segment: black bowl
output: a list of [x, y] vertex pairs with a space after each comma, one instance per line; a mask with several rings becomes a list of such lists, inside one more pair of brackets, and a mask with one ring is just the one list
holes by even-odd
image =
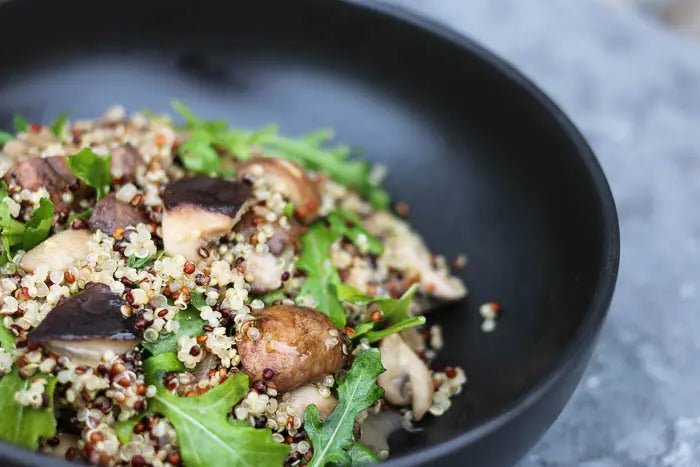
[[[121, 1], [70, 0], [55, 2], [25, 0], [0, 4], [0, 123], [7, 125], [15, 112], [45, 122], [66, 109], [81, 117], [96, 116], [111, 103], [122, 103], [132, 110], [145, 107], [166, 111], [170, 98], [178, 97], [206, 116], [223, 116], [236, 124], [255, 126], [274, 121], [292, 135], [321, 126], [335, 127], [339, 139], [363, 149], [367, 158], [389, 166], [388, 184], [395, 199], [409, 202], [412, 221], [434, 249], [451, 257], [463, 252], [469, 255], [469, 266], [462, 274], [472, 292], [467, 301], [433, 313], [432, 320], [444, 327], [445, 347], [439, 362], [464, 367], [469, 381], [444, 417], [426, 419], [419, 433], [399, 433], [392, 437], [393, 458], [386, 465], [414, 465], [439, 460], [479, 466], [512, 464], [532, 446], [557, 416], [581, 377], [613, 293], [619, 257], [618, 227], [613, 199], [600, 168], [587, 144], [561, 111], [517, 71], [476, 44], [436, 24], [391, 7], [352, 2], [314, 0], [237, 2], [157, 1], [140, 4]], [[479, 304], [492, 300], [501, 301], [504, 311], [495, 333], [480, 332]], [[47, 459], [1, 444], [0, 458], [25, 465], [48, 465]]]

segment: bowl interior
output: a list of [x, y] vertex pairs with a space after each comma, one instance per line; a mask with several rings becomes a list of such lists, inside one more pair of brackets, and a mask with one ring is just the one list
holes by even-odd
[[[393, 452], [404, 453], [446, 440], [499, 412], [544, 378], [558, 361], [587, 314], [603, 262], [602, 202], [590, 173], [554, 117], [491, 66], [448, 43], [398, 22], [385, 21], [371, 12], [358, 13], [349, 5], [333, 2], [207, 2], [163, 1], [137, 7], [127, 2], [40, 2], [28, 1], [0, 5], [0, 126], [7, 128], [15, 112], [44, 123], [65, 110], [75, 117], [95, 117], [111, 104], [122, 103], [129, 109], [167, 110], [170, 98], [179, 98], [204, 116], [228, 118], [233, 124], [253, 127], [276, 121], [284, 132], [297, 134], [323, 126], [335, 128], [339, 140], [360, 148], [365, 157], [389, 167], [388, 185], [395, 200], [405, 200], [411, 207], [410, 219], [434, 250], [452, 258], [463, 252], [469, 256], [468, 268], [460, 273], [471, 291], [467, 301], [435, 312], [430, 319], [443, 327], [445, 347], [439, 362], [464, 367], [469, 381], [444, 417], [426, 419], [422, 433], [393, 436]], [[501, 302], [504, 311], [495, 333], [481, 333], [478, 305], [491, 299]], [[276, 15], [266, 14], [274, 5]]]

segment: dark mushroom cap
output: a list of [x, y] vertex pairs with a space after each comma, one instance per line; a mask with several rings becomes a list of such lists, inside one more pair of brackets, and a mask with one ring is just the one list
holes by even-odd
[[84, 341], [97, 339], [115, 341], [139, 341], [131, 319], [124, 318], [121, 312], [121, 308], [124, 302], [119, 296], [112, 292], [108, 286], [103, 284], [89, 284], [84, 291], [66, 299], [57, 305], [34, 330], [29, 333], [29, 338], [38, 342], [45, 342], [53, 340], [70, 341]]
[[188, 205], [198, 207], [209, 211], [223, 214], [230, 217], [235, 218], [243, 206], [252, 196], [252, 188], [250, 184], [242, 181], [229, 181], [224, 179], [201, 176], [196, 176], [175, 181], [167, 186], [163, 195], [164, 207], [169, 210], [181, 206]]
[[110, 194], [96, 203], [88, 222], [91, 229], [96, 230], [98, 229], [111, 236], [117, 228], [125, 228], [129, 226], [135, 226], [141, 223], [147, 224], [149, 220], [145, 213], [128, 203], [118, 200], [115, 194]]

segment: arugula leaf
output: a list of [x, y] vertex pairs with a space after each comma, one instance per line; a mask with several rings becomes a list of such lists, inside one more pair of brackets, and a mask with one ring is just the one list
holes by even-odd
[[80, 152], [68, 157], [68, 165], [72, 173], [79, 179], [96, 190], [98, 200], [104, 197], [109, 190], [111, 182], [111, 156], [101, 157], [89, 148], [83, 148]]
[[242, 373], [231, 374], [225, 382], [213, 388], [204, 394], [196, 397], [180, 397], [167, 391], [160, 380], [163, 374], [162, 369], [146, 379], [148, 383], [156, 385], [157, 393], [150, 401], [150, 409], [164, 415], [174, 426], [177, 433], [179, 447], [185, 465], [193, 467], [211, 467], [217, 465], [237, 467], [256, 465], [281, 465], [288, 454], [290, 447], [274, 441], [269, 429], [257, 429], [245, 423], [237, 423], [229, 421], [227, 414], [248, 392], [248, 377]]
[[25, 230], [23, 238], [23, 250], [28, 251], [45, 240], [48, 236], [52, 226], [54, 211], [54, 206], [52, 202], [46, 198], [41, 198], [39, 205], [34, 211], [30, 220], [25, 225]]
[[15, 129], [16, 133], [26, 132], [29, 128], [29, 124], [28, 120], [24, 117], [19, 115], [15, 115], [13, 118], [13, 125]]
[[361, 219], [355, 214], [342, 208], [329, 213], [328, 218], [331, 228], [351, 241], [357, 246], [360, 251], [364, 253], [368, 252], [377, 255], [381, 255], [383, 251], [383, 244], [377, 237], [370, 235], [362, 225]]
[[146, 381], [150, 384], [155, 384], [155, 380], [159, 382], [162, 377], [163, 373], [174, 372], [180, 372], [185, 370], [185, 366], [177, 357], [176, 353], [172, 352], [166, 352], [149, 358], [143, 362], [143, 370]]
[[346, 284], [339, 284], [336, 288], [336, 292], [339, 300], [343, 301], [347, 301], [356, 305], [365, 306], [372, 304], [377, 304], [382, 311], [384, 321], [392, 322], [396, 322], [407, 318], [410, 305], [413, 298], [419, 287], [419, 284], [414, 284], [398, 299], [394, 299], [387, 297], [374, 297], [368, 296], [351, 286]]
[[161, 258], [164, 254], [164, 250], [160, 250], [156, 255], [150, 256], [144, 258], [140, 258], [133, 256], [128, 257], [127, 262], [127, 266], [137, 269], [141, 269], [145, 268], [150, 265], [155, 261]]
[[193, 307], [196, 308], [197, 311], [201, 311], [204, 306], [207, 306], [206, 300], [203, 294], [197, 293], [192, 293], [190, 296], [190, 302]]
[[[426, 321], [425, 317], [421, 316], [417, 316], [401, 320], [390, 326], [379, 330], [370, 330], [366, 332], [364, 337], [368, 339], [369, 343], [375, 343], [392, 334], [414, 327], [424, 325]], [[356, 338], [362, 335], [358, 333], [352, 338]]]
[[332, 264], [330, 256], [330, 246], [340, 237], [337, 232], [328, 229], [320, 222], [316, 222], [300, 237], [301, 247], [301, 254], [296, 266], [306, 273], [307, 277], [298, 296], [311, 296], [317, 303], [317, 309], [328, 316], [331, 321], [339, 328], [344, 328], [346, 321], [345, 310], [335, 294], [335, 287], [341, 283], [337, 270]]
[[52, 123], [50, 127], [53, 135], [57, 138], [62, 139], [66, 137], [68, 129], [68, 115], [64, 112], [59, 115]]
[[182, 143], [178, 152], [185, 167], [196, 172], [210, 173], [219, 171], [221, 163], [217, 149], [230, 153], [240, 160], [245, 160], [251, 157], [251, 147], [260, 146], [272, 156], [281, 157], [297, 161], [308, 168], [327, 172], [335, 182], [350, 186], [366, 197], [376, 209], [386, 209], [389, 204], [389, 198], [386, 192], [371, 182], [371, 166], [362, 160], [349, 160], [350, 148], [344, 145], [326, 147], [333, 135], [332, 131], [327, 129], [318, 130], [298, 139], [287, 138], [279, 135], [275, 126], [271, 125], [255, 131], [230, 128], [225, 120], [205, 121], [197, 116], [187, 106], [175, 100], [171, 106], [185, 119], [185, 126], [192, 134]]
[[271, 305], [278, 301], [285, 299], [286, 297], [284, 290], [281, 288], [276, 290], [268, 292], [256, 298], [260, 299], [267, 306]]
[[11, 214], [9, 205], [4, 201], [7, 196], [7, 186], [4, 181], [0, 181], [0, 236], [3, 247], [3, 263], [12, 260], [14, 247], [21, 244], [23, 240], [25, 229], [25, 224], [13, 218]]
[[[52, 438], [56, 432], [56, 421], [53, 409], [53, 396], [57, 378], [40, 375], [30, 379], [22, 379], [16, 367], [11, 372], [2, 377], [0, 381], [0, 412], [3, 418], [0, 424], [0, 439], [4, 440], [29, 449], [36, 449], [40, 438]], [[40, 376], [46, 378], [47, 382], [44, 393], [49, 397], [49, 407], [36, 409], [32, 407], [25, 407], [15, 402], [15, 394], [20, 390], [26, 390], [35, 378]], [[5, 350], [11, 350], [14, 346], [14, 338], [11, 332], [0, 325], [0, 342]]]
[[66, 225], [70, 226], [75, 220], [84, 219], [90, 217], [93, 211], [93, 209], [92, 208], [88, 208], [84, 210], [79, 212], [74, 212], [70, 214], [66, 222]]
[[1, 150], [3, 146], [10, 141], [14, 139], [13, 135], [7, 132], [0, 130], [0, 148]]
[[379, 457], [369, 448], [362, 443], [356, 442], [350, 449], [348, 453], [351, 459], [352, 466], [359, 466], [368, 465], [376, 463], [380, 461]]
[[179, 311], [174, 319], [179, 323], [180, 327], [176, 332], [165, 334], [161, 334], [155, 342], [143, 342], [142, 347], [149, 351], [154, 356], [171, 352], [177, 353], [177, 341], [180, 336], [190, 336], [195, 337], [204, 334], [203, 326], [207, 323], [200, 318], [199, 311], [193, 307], [188, 307], [187, 309]]
[[148, 414], [139, 414], [128, 419], [124, 420], [117, 421], [114, 425], [114, 429], [116, 433], [118, 439], [121, 444], [125, 444], [131, 441], [133, 434], [134, 427]]
[[312, 467], [321, 467], [329, 463], [347, 465], [351, 463], [351, 457], [348, 451], [353, 448], [355, 441], [353, 435], [353, 430], [355, 418], [360, 412], [368, 408], [381, 398], [384, 392], [376, 382], [377, 378], [384, 370], [381, 363], [380, 354], [377, 349], [370, 349], [357, 354], [352, 366], [338, 386], [338, 404], [327, 420], [321, 421], [317, 407], [313, 405], [307, 406], [304, 416], [304, 427], [313, 444], [314, 454], [307, 466]]

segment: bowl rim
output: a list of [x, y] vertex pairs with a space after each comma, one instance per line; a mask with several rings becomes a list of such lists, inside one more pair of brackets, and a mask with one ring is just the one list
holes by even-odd
[[618, 216], [614, 199], [609, 185], [601, 166], [592, 149], [575, 125], [552, 99], [518, 68], [463, 33], [446, 24], [400, 5], [386, 3], [381, 0], [339, 0], [343, 3], [375, 13], [388, 19], [396, 21], [455, 46], [496, 70], [514, 86], [525, 93], [554, 118], [561, 131], [570, 139], [576, 149], [575, 155], [580, 158], [592, 179], [601, 209], [603, 221], [601, 225], [603, 236], [602, 248], [603, 258], [594, 292], [583, 321], [560, 357], [546, 376], [493, 416], [468, 429], [463, 433], [429, 447], [387, 459], [381, 465], [391, 467], [425, 464], [457, 451], [490, 435], [520, 416], [544, 397], [579, 361], [602, 327], [615, 290], [620, 260], [620, 233]]
[[[598, 281], [584, 320], [571, 341], [547, 375], [517, 399], [505, 406], [494, 416], [477, 424], [459, 435], [426, 448], [388, 459], [381, 464], [390, 467], [425, 464], [457, 451], [490, 435], [520, 416], [544, 397], [576, 364], [591, 342], [595, 339], [604, 322], [615, 289], [620, 259], [620, 234], [618, 217], [614, 199], [603, 170], [593, 151], [579, 130], [554, 101], [516, 67], [465, 34], [440, 21], [411, 10], [405, 6], [386, 3], [382, 0], [336, 0], [346, 5], [373, 13], [388, 20], [402, 23], [421, 33], [430, 35], [458, 47], [463, 52], [469, 54], [498, 72], [520, 91], [525, 93], [553, 117], [561, 130], [570, 140], [576, 148], [576, 155], [581, 159], [590, 175], [601, 203], [603, 240], [602, 248], [604, 260], [598, 273]], [[47, 457], [6, 442], [0, 442], [1, 457], [7, 462], [34, 465], [71, 465], [62, 459]], [[10, 3], [11, 0], [0, 0], [0, 5]]]

